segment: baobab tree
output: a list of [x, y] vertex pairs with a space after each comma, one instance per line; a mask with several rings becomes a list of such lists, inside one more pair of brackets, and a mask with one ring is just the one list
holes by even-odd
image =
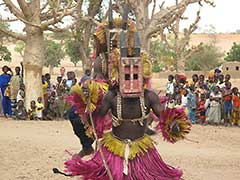
[[[175, 25], [179, 24], [182, 16], [187, 9], [188, 5], [198, 3], [201, 7], [204, 3], [210, 5], [214, 5], [212, 1], [206, 0], [176, 0], [176, 4], [165, 8], [165, 0], [160, 4], [158, 12], [156, 9], [157, 1], [155, 0], [127, 0], [128, 4], [136, 19], [136, 26], [138, 31], [140, 35], [140, 39], [143, 49], [149, 52], [150, 46], [150, 42], [151, 38], [163, 33], [167, 28], [171, 29]], [[120, 12], [122, 12], [123, 6], [125, 0], [115, 0], [115, 9]], [[190, 34], [194, 31], [200, 16], [198, 16], [195, 22], [190, 28], [188, 32], [186, 30], [185, 33]], [[152, 12], [149, 12], [150, 8], [149, 7], [152, 2], [153, 5]], [[186, 39], [188, 43], [189, 38], [186, 38]]]
[[[185, 13], [186, 7], [179, 10], [178, 11], [175, 21], [170, 25], [166, 28], [169, 35], [173, 37], [173, 39], [169, 38], [167, 38], [166, 33], [163, 32], [163, 30], [159, 33], [163, 42], [169, 50], [174, 51], [175, 53], [175, 67], [177, 72], [181, 72], [181, 73], [185, 71], [185, 63], [187, 59], [188, 59], [194, 54], [202, 50], [203, 48], [201, 43], [198, 45], [193, 47], [189, 47], [190, 36], [191, 36], [194, 31], [198, 28], [198, 23], [201, 19], [200, 14], [200, 10], [196, 12], [196, 17], [194, 21], [188, 28], [184, 28], [182, 33], [180, 30], [180, 22], [183, 20], [187, 19], [187, 17], [184, 17], [183, 15], [184, 11]], [[176, 0], [176, 5], [178, 5], [180, 1]]]
[[[25, 102], [28, 108], [31, 100], [36, 99], [42, 95], [42, 83], [41, 79], [42, 75], [42, 69], [44, 62], [44, 31], [58, 31], [62, 28], [59, 28], [59, 24], [63, 23], [63, 18], [71, 15], [77, 11], [78, 4], [79, 4], [83, 1], [69, 1], [47, 0], [49, 1], [39, 0], [28, 1], [22, 0], [17, 0], [17, 2], [10, 0], [1, 0], [0, 5], [5, 7], [11, 15], [5, 19], [1, 18], [0, 22], [6, 22], [19, 21], [23, 22], [25, 26], [22, 33], [12, 31], [4, 29], [0, 27], [0, 32], [4, 33], [7, 35], [16, 39], [24, 41], [26, 45], [24, 52], [23, 58], [24, 72], [24, 78], [26, 93], [26, 97]], [[0, 17], [4, 17], [2, 14]]]

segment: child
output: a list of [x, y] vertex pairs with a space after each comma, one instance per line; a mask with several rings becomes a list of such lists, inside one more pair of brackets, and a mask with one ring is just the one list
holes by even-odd
[[182, 90], [181, 102], [182, 102], [181, 106], [185, 108], [187, 107], [187, 103], [188, 99], [187, 100], [188, 93], [189, 92], [185, 89]]
[[220, 104], [222, 96], [219, 90], [219, 87], [217, 86], [214, 87], [214, 93], [213, 91], [210, 95], [210, 106], [209, 113], [207, 118], [207, 122], [210, 124], [219, 125], [221, 121], [221, 106]]
[[25, 87], [24, 84], [20, 84], [20, 89], [18, 90], [17, 97], [17, 102], [21, 101], [20, 100], [24, 101], [25, 95], [25, 90], [24, 92]]
[[28, 113], [30, 120], [37, 120], [36, 109], [36, 102], [33, 100], [32, 99], [30, 106], [30, 110], [29, 108]]
[[166, 109], [170, 109], [174, 108], [175, 104], [174, 103], [173, 95], [172, 94], [168, 94], [168, 100], [166, 105]]
[[42, 120], [43, 116], [43, 112], [42, 114], [44, 107], [44, 106], [42, 102], [42, 97], [38, 97], [36, 105], [36, 113], [37, 119]]
[[173, 75], [169, 75], [168, 77], [168, 81], [166, 89], [166, 95], [171, 94], [175, 93], [174, 92], [174, 82], [173, 84], [174, 76]]
[[183, 108], [182, 103], [182, 101], [181, 96], [178, 96], [177, 100], [176, 98], [175, 108]]
[[205, 98], [205, 94], [201, 94], [200, 96], [200, 100], [198, 102], [198, 122], [201, 124], [205, 124], [205, 118], [206, 120], [205, 112], [206, 114], [205, 105], [205, 100], [206, 102]]
[[187, 102], [188, 116], [192, 124], [195, 124], [196, 122], [196, 116], [195, 112], [196, 108], [196, 97], [194, 93], [195, 89], [195, 85], [193, 83], [189, 88], [188, 94], [187, 97]]
[[240, 98], [239, 94], [240, 95], [238, 91], [238, 88], [236, 87], [235, 86], [232, 90], [233, 94], [232, 99], [233, 103], [232, 116], [232, 125], [236, 126], [240, 126]]
[[27, 112], [24, 106], [24, 104], [23, 100], [19, 100], [17, 104], [17, 106], [14, 114], [15, 114], [17, 120], [26, 120], [27, 118]]
[[223, 101], [224, 117], [224, 125], [226, 126], [231, 125], [231, 121], [232, 109], [232, 95], [231, 84], [228, 80], [226, 83], [225, 81], [225, 88], [223, 88]]
[[[205, 117], [207, 118], [209, 115], [211, 101], [210, 100], [210, 93], [206, 93], [205, 98], [206, 96], [205, 100], [206, 98], [204, 106], [205, 112]], [[206, 120], [204, 125], [208, 124], [207, 123]]]

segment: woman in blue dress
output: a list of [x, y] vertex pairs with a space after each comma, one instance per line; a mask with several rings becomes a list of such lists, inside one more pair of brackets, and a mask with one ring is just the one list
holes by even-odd
[[[5, 117], [10, 116], [12, 115], [12, 111], [11, 104], [10, 96], [9, 92], [7, 92], [9, 88], [7, 87], [9, 87], [9, 83], [11, 79], [12, 74], [12, 70], [7, 66], [3, 66], [2, 68], [3, 74], [0, 75], [0, 84], [2, 99], [2, 110]], [[8, 73], [9, 72], [11, 73]]]

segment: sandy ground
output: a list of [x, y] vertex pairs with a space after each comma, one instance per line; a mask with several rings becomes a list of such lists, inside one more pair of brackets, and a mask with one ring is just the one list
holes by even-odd
[[[0, 121], [0, 180], [51, 180], [70, 179], [59, 175], [52, 174], [52, 168], [57, 167], [63, 170], [63, 162], [69, 157], [64, 150], [67, 149], [74, 153], [79, 151], [79, 143], [77, 139], [73, 134], [69, 121], [47, 121], [43, 122], [29, 121], [18, 121], [8, 120], [1, 118]], [[167, 143], [162, 141], [161, 135], [156, 135], [153, 137], [157, 144], [160, 153], [165, 161], [174, 166], [181, 167], [184, 172], [184, 179], [189, 180], [240, 180], [240, 128], [233, 128], [215, 127], [195, 125], [188, 137], [190, 139], [200, 143], [194, 143], [186, 140], [173, 144]]]

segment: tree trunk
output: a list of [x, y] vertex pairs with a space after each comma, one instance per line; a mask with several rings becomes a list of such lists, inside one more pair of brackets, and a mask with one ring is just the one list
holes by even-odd
[[26, 96], [25, 101], [25, 102], [27, 110], [30, 106], [30, 102], [33, 100], [37, 101], [37, 98], [43, 96], [42, 83], [42, 79], [41, 81], [42, 75], [42, 70], [44, 58], [44, 48], [43, 39], [44, 41], [43, 32], [39, 28], [26, 26], [26, 30], [27, 36], [26, 45], [24, 53], [24, 57], [23, 61], [24, 67], [24, 79]]
[[51, 65], [49, 65], [49, 71], [52, 76], [54, 72], [54, 67]]
[[182, 57], [177, 57], [176, 60], [176, 69], [177, 73], [185, 73], [185, 59]]

